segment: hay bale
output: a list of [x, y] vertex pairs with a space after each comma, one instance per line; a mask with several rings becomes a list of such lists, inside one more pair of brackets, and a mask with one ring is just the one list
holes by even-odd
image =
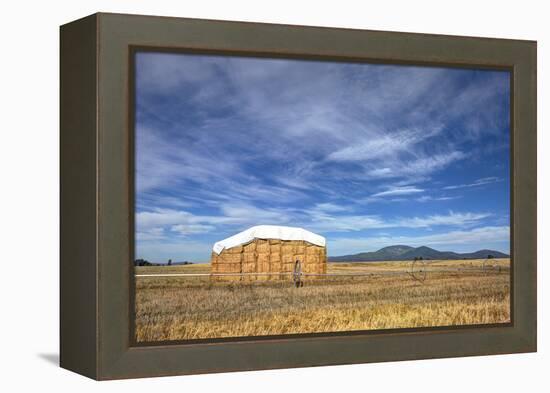
[[256, 252], [259, 253], [269, 253], [270, 251], [270, 245], [265, 241], [259, 241], [256, 246]]
[[319, 255], [319, 247], [318, 247], [314, 245], [307, 245], [305, 248], [305, 254], [308, 255]]
[[256, 256], [256, 263], [259, 265], [257, 266], [267, 263], [269, 263], [270, 257], [270, 253], [257, 253]]
[[213, 252], [211, 254], [211, 265], [213, 266], [218, 263], [219, 257], [217, 253]]
[[290, 264], [295, 262], [293, 253], [287, 254], [284, 253], [284, 250], [281, 255], [281, 260], [283, 264]]
[[223, 251], [227, 254], [239, 254], [243, 252], [243, 246], [237, 246], [230, 248]]
[[257, 264], [255, 263], [243, 263], [242, 265], [242, 269], [241, 269], [243, 273], [251, 273], [256, 272], [257, 266]]
[[320, 263], [320, 257], [316, 255], [306, 255], [304, 259], [304, 261], [305, 265], [316, 264]]
[[281, 247], [281, 253], [285, 255], [292, 254], [296, 253], [295, 252], [295, 244], [292, 242], [285, 242]]
[[241, 258], [242, 254], [230, 253], [226, 253], [225, 249], [220, 256], [219, 260], [218, 258], [218, 263], [223, 264], [241, 263]]
[[294, 270], [294, 262], [290, 262], [292, 263], [282, 263], [281, 266], [281, 271], [284, 272], [293, 272]]
[[241, 263], [224, 263], [222, 264], [217, 264], [215, 268], [216, 269], [215, 273], [241, 273], [241, 269], [242, 265]]
[[[215, 281], [247, 281], [290, 280], [294, 279], [292, 275], [287, 273], [293, 273], [296, 259], [302, 263], [302, 273], [326, 273], [326, 248], [311, 244], [304, 241], [290, 241], [275, 239], [256, 239], [251, 242], [243, 245], [223, 250], [219, 255], [213, 252], [211, 257], [212, 273], [249, 273], [244, 276], [216, 276]], [[273, 275], [249, 274], [251, 273], [282, 273]], [[323, 278], [310, 276], [303, 278], [308, 280]]]

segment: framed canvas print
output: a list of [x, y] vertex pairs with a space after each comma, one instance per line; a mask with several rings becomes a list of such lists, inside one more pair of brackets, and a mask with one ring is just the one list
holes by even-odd
[[61, 27], [61, 366], [96, 379], [109, 379], [536, 351], [536, 43], [529, 41], [461, 37], [111, 14], [100, 13]]

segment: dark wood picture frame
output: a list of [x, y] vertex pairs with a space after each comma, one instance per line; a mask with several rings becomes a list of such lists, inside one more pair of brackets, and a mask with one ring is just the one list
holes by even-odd
[[[184, 374], [297, 367], [526, 352], [536, 351], [536, 42], [527, 41], [233, 22], [98, 13], [61, 27], [61, 276], [60, 315], [61, 337], [60, 366], [98, 380]], [[133, 126], [131, 85], [133, 55], [138, 48], [205, 53], [224, 53], [257, 56], [385, 63], [504, 69], [511, 70], [511, 201], [512, 261], [511, 324], [417, 329], [401, 329], [333, 334], [316, 334], [192, 342], [160, 343], [156, 345], [137, 345], [133, 339]]]

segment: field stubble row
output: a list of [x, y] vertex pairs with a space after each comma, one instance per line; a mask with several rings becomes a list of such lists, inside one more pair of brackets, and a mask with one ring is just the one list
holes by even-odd
[[[212, 283], [207, 277], [137, 277], [136, 282], [136, 337], [138, 341], [153, 341], [288, 334], [416, 327], [501, 323], [510, 322], [510, 291], [509, 260], [490, 260], [490, 270], [483, 274], [478, 271], [465, 269], [484, 266], [484, 260], [469, 261], [433, 261], [423, 264], [429, 267], [464, 269], [454, 272], [430, 272], [424, 284], [412, 279], [406, 272], [410, 267], [410, 262], [350, 263], [329, 264], [328, 272], [361, 272], [404, 271], [399, 275], [376, 275], [364, 277], [339, 277], [309, 282], [302, 288], [294, 288], [288, 281]], [[135, 273], [146, 274], [194, 272], [209, 272], [209, 265], [203, 265], [137, 268]]]

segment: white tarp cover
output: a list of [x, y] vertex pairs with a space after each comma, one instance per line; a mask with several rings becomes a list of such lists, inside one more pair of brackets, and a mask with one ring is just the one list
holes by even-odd
[[215, 243], [212, 250], [219, 255], [224, 249], [228, 249], [237, 246], [248, 243], [257, 238], [262, 239], [298, 240], [302, 240], [320, 246], [324, 247], [326, 243], [325, 238], [302, 228], [282, 226], [264, 225], [252, 227], [242, 232]]

